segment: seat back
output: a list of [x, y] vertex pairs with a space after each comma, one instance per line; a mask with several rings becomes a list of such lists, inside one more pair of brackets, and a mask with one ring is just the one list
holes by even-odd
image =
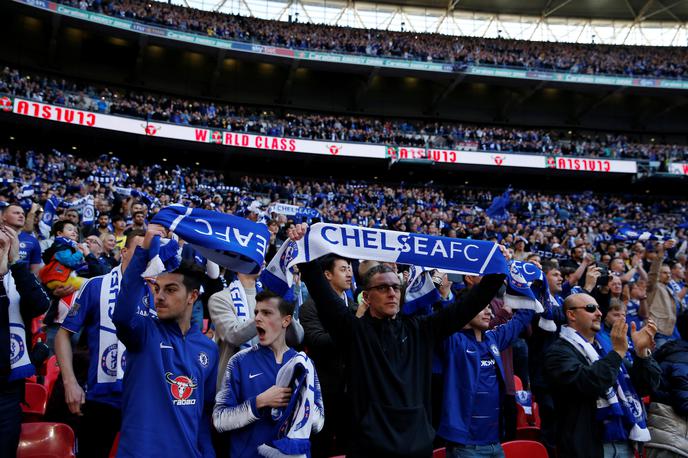
[[446, 448], [438, 448], [433, 451], [433, 458], [446, 458]]
[[516, 440], [501, 444], [506, 458], [548, 458], [547, 450], [541, 443], [527, 440]]
[[41, 384], [35, 383], [26, 383], [25, 388], [26, 386], [25, 394], [26, 404], [22, 403], [22, 411], [29, 416], [35, 416], [40, 417], [45, 414], [48, 400], [48, 393], [46, 387]]
[[35, 422], [37, 423], [23, 423], [21, 433], [19, 445], [17, 451], [17, 458], [74, 458], [75, 434], [67, 424], [57, 423]]
[[48, 397], [50, 397], [52, 393], [53, 388], [60, 374], [60, 368], [58, 364], [57, 358], [54, 354], [46, 361], [46, 373], [44, 383], [46, 387], [48, 393]]
[[523, 390], [523, 384], [521, 378], [516, 375], [514, 375], [514, 387], [516, 391], [520, 391]]

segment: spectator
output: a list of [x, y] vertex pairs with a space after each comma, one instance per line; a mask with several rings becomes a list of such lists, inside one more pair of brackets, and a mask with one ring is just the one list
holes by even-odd
[[551, 346], [545, 358], [545, 373], [551, 383], [557, 416], [557, 455], [563, 457], [634, 456], [631, 441], [649, 441], [649, 434], [644, 429], [644, 412], [636, 407], [641, 403], [639, 396], [646, 395], [658, 386], [661, 373], [659, 366], [649, 354], [654, 343], [655, 324], [651, 321], [639, 331], [632, 327], [631, 334], [636, 356], [631, 364], [625, 359], [628, 348], [628, 326], [624, 320], [616, 320], [611, 331], [611, 349], [596, 337], [601, 327], [602, 314], [594, 298], [586, 294], [573, 294], [564, 301], [564, 311], [569, 325], [562, 327], [560, 339]]
[[[276, 385], [279, 371], [290, 364], [290, 361], [299, 354], [286, 343], [286, 331], [291, 325], [294, 306], [275, 294], [267, 291], [257, 294], [255, 301], [255, 326], [259, 343], [234, 355], [227, 366], [222, 388], [217, 395], [212, 421], [219, 432], [231, 431], [231, 452], [229, 456], [259, 458], [265, 455], [258, 451], [259, 446], [272, 443], [280, 426], [275, 417], [270, 415], [270, 410], [285, 409], [289, 404], [293, 394], [291, 388]], [[324, 422], [324, 412], [319, 380], [315, 371], [314, 376], [314, 386], [305, 388], [313, 390], [314, 405], [310, 406], [310, 418], [304, 426], [317, 433], [322, 427]], [[311, 455], [301, 447], [299, 454]]]
[[669, 340], [680, 338], [676, 325], [678, 312], [680, 309], [680, 303], [675, 296], [669, 286], [671, 278], [671, 271], [669, 266], [664, 263], [664, 251], [673, 248], [675, 242], [670, 240], [656, 245], [656, 257], [652, 263], [648, 277], [647, 300], [650, 317], [657, 325], [657, 349]]
[[[301, 306], [300, 321], [304, 329], [304, 343], [314, 364], [322, 384], [323, 401], [327, 407], [328, 418], [322, 431], [313, 438], [313, 451], [316, 456], [331, 456], [344, 453], [348, 441], [349, 411], [350, 404], [345, 385], [346, 371], [343, 357], [337, 348], [331, 336], [325, 329], [318, 315], [318, 310], [312, 297]], [[346, 292], [351, 289], [352, 281], [352, 269], [350, 260], [332, 254], [320, 259], [324, 275], [331, 287], [342, 300], [346, 308], [353, 316], [356, 312], [356, 304], [348, 299]]]
[[[112, 320], [117, 330], [117, 336], [127, 348], [127, 369], [123, 387], [121, 432], [117, 456], [140, 458], [182, 454], [188, 457], [215, 457], [210, 437], [210, 421], [219, 361], [217, 346], [201, 333], [200, 328], [191, 326], [192, 307], [198, 296], [203, 273], [196, 265], [185, 262], [175, 271], [157, 276], [154, 286], [155, 306], [158, 319], [137, 314], [139, 301], [147, 292], [147, 286], [140, 281], [149, 257], [148, 250], [153, 237], [167, 235], [162, 227], [150, 223], [141, 247], [137, 247], [122, 278], [121, 289], [128, 293], [118, 296]], [[156, 411], [157, 421], [151, 422], [150, 413]]]
[[454, 334], [444, 341], [442, 345], [443, 358], [444, 390], [441, 421], [437, 434], [447, 440], [447, 456], [456, 458], [466, 456], [504, 457], [500, 443], [503, 439], [502, 405], [505, 393], [502, 386], [506, 384], [505, 374], [500, 353], [511, 345], [528, 325], [534, 315], [533, 311], [516, 311], [513, 318], [505, 324], [489, 331], [491, 311], [488, 305], [460, 331]]
[[2, 222], [19, 234], [20, 246], [19, 257], [20, 255], [20, 262], [27, 262], [32, 273], [37, 274], [43, 265], [41, 258], [41, 251], [38, 240], [32, 235], [23, 230], [25, 223], [25, 213], [23, 208], [18, 204], [10, 204], [2, 210]]
[[[350, 368], [347, 381], [352, 407], [349, 449], [346, 455], [351, 457], [376, 455], [393, 456], [427, 456], [431, 454], [434, 435], [431, 424], [430, 380], [433, 344], [459, 330], [488, 303], [503, 283], [504, 275], [488, 275], [463, 299], [428, 317], [398, 317], [401, 285], [398, 277], [391, 268], [383, 264], [371, 268], [363, 279], [363, 296], [369, 307], [361, 319], [352, 317], [325, 277], [319, 264], [311, 262], [299, 266], [323, 325], [345, 357], [346, 365]], [[290, 233], [293, 239], [303, 237], [306, 229], [301, 226]], [[388, 418], [396, 418], [394, 423], [389, 423]]]
[[16, 231], [8, 225], [0, 228], [0, 411], [0, 456], [15, 456], [19, 441], [22, 419], [22, 410], [20, 404], [24, 399], [25, 378], [34, 374], [35, 370], [30, 358], [32, 341], [30, 333], [16, 331], [29, 328], [32, 319], [46, 311], [50, 305], [50, 301], [38, 282], [29, 269], [29, 264], [20, 261], [20, 242]]
[[681, 340], [669, 341], [655, 353], [655, 357], [662, 369], [661, 385], [653, 395], [653, 400], [648, 413], [648, 425], [652, 439], [646, 446], [645, 452], [648, 458], [668, 458], [685, 456], [688, 449], [688, 440], [682, 432], [688, 428], [688, 423], [686, 419], [688, 415], [688, 342]]
[[[69, 312], [55, 338], [55, 352], [60, 366], [65, 393], [65, 400], [71, 413], [82, 416], [79, 445], [79, 456], [96, 458], [108, 457], [116, 435], [120, 429], [122, 404], [122, 384], [124, 355], [119, 353], [125, 350], [114, 334], [111, 311], [121, 290], [122, 275], [126, 270], [136, 247], [142, 243], [144, 234], [141, 230], [131, 233], [122, 252], [122, 262], [120, 267], [105, 275], [93, 278], [82, 287], [77, 295]], [[80, 333], [84, 328], [90, 357], [86, 392], [79, 384], [75, 375], [73, 363], [72, 335]], [[140, 297], [139, 309], [145, 314], [152, 301], [152, 294], [147, 292]]]

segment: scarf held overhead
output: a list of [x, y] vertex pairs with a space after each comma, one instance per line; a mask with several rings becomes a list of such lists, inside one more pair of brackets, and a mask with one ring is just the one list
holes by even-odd
[[235, 216], [218, 212], [178, 205], [171, 205], [160, 210], [152, 219], [151, 223], [159, 224], [169, 229], [189, 244], [203, 256], [212, 261], [233, 271], [248, 274], [256, 274], [260, 271], [268, 245], [269, 233], [267, 226], [260, 224]]
[[[508, 282], [514, 292], [526, 298], [516, 304], [514, 308], [529, 308], [541, 313], [542, 307], [538, 293], [532, 289], [533, 283], [519, 277], [520, 269], [511, 269], [496, 243], [478, 240], [452, 238], [335, 224], [317, 223], [309, 228], [304, 238], [297, 242], [289, 241], [282, 246], [261, 276], [265, 286], [279, 294], [284, 294], [292, 284], [291, 268], [300, 263], [308, 262], [330, 253], [334, 253], [348, 258], [413, 265], [422, 268], [435, 268], [447, 272], [471, 275], [483, 275], [495, 273], [506, 273]], [[543, 275], [535, 265], [529, 265], [528, 270], [535, 269], [535, 275]]]

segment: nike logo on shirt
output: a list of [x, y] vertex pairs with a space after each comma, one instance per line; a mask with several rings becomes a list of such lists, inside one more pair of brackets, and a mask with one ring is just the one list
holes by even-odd
[[264, 374], [262, 373], [253, 374], [249, 373], [249, 379], [252, 379], [258, 376]]
[[163, 349], [174, 349], [174, 347], [172, 346], [166, 345], [161, 342], [160, 343], [160, 348]]

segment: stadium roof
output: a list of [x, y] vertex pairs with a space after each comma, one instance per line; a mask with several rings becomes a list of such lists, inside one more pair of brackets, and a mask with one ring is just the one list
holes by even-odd
[[570, 18], [627, 20], [641, 22], [646, 20], [676, 22], [688, 22], [688, 0], [510, 0], [374, 0], [378, 3], [397, 5], [421, 7], [444, 8], [457, 11], [530, 16]]

